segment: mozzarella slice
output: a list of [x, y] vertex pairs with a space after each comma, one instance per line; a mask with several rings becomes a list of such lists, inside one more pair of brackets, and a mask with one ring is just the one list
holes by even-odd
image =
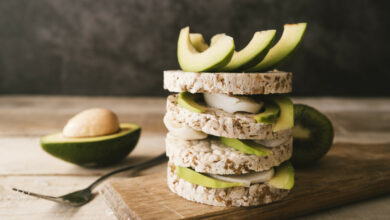
[[172, 135], [185, 140], [192, 140], [203, 139], [207, 138], [208, 135], [205, 133], [201, 131], [194, 130], [194, 129], [189, 127], [184, 124], [181, 124], [173, 120], [167, 116], [165, 116], [163, 120], [166, 127]]
[[254, 183], [261, 183], [269, 181], [274, 175], [274, 170], [272, 167], [271, 169], [266, 171], [237, 175], [223, 175], [209, 174], [211, 177], [220, 180], [230, 182], [235, 182], [247, 184], [245, 185], [248, 186]]
[[290, 138], [291, 137], [287, 136], [283, 138], [274, 139], [258, 140], [252, 140], [255, 142], [266, 147], [277, 147], [283, 144], [289, 140]]
[[257, 102], [254, 100], [248, 97], [244, 96], [235, 96], [223, 94], [217, 94], [205, 93], [204, 95], [204, 99], [207, 105], [212, 106], [210, 107], [218, 108], [230, 113], [241, 112], [239, 111], [244, 112], [255, 113], [259, 112], [263, 105], [263, 103], [261, 102]]

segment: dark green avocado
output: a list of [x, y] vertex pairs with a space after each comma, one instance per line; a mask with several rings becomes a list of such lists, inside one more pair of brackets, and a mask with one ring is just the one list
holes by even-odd
[[128, 123], [120, 123], [120, 131], [113, 134], [95, 137], [75, 138], [68, 138], [59, 133], [47, 135], [41, 138], [41, 146], [46, 152], [62, 160], [82, 166], [91, 167], [111, 165], [124, 159], [135, 147], [140, 136], [141, 130], [139, 125]]

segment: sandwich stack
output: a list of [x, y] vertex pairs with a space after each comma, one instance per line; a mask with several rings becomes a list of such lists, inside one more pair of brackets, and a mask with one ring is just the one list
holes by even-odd
[[[292, 92], [292, 73], [275, 70], [264, 72], [248, 72], [206, 71], [214, 68], [205, 68], [191, 67], [191, 62], [197, 62], [196, 58], [191, 55], [216, 54], [212, 52], [207, 52], [208, 44], [203, 54], [200, 44], [195, 43], [199, 34], [189, 34], [189, 30], [184, 28], [179, 36], [178, 51], [179, 63], [183, 70], [164, 71], [164, 88], [174, 93], [167, 98], [167, 111], [164, 117], [164, 123], [169, 131], [166, 137], [166, 153], [169, 158], [167, 170], [167, 178], [168, 186], [171, 191], [188, 200], [215, 206], [251, 206], [265, 204], [280, 200], [288, 195], [294, 184], [294, 170], [289, 160], [292, 155], [293, 146], [292, 129], [294, 122], [293, 104], [286, 94]], [[214, 42], [212, 38], [210, 50], [216, 47], [225, 48], [229, 46], [222, 47], [223, 41], [228, 41], [230, 37], [224, 35]], [[223, 66], [228, 66], [241, 51], [235, 53], [233, 45], [233, 52]], [[190, 54], [192, 60], [188, 61], [180, 41], [183, 41]], [[267, 59], [266, 54], [272, 53], [265, 47], [261, 60]], [[205, 44], [202, 38], [199, 42]], [[217, 70], [222, 69], [219, 64]]]

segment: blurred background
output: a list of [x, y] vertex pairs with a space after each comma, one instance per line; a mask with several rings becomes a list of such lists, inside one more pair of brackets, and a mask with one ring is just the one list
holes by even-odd
[[255, 31], [276, 28], [280, 37], [284, 23], [308, 22], [308, 29], [299, 50], [279, 69], [294, 72], [294, 96], [390, 96], [389, 51], [390, 16], [386, 1], [323, 0], [319, 1], [302, 0], [290, 1], [262, 0], [207, 0], [202, 1], [184, 0], [79, 0], [75, 1], [63, 0], [0, 0], [0, 94], [36, 94], [142, 96], [163, 96], [168, 93], [162, 89], [162, 70], [179, 68], [176, 56], [176, 44], [180, 28], [189, 25], [192, 32], [201, 32], [208, 39], [214, 34], [223, 32], [234, 37], [238, 50], [246, 45]]

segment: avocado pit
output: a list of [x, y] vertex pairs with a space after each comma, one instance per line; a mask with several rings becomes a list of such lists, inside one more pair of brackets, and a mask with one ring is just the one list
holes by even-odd
[[117, 116], [111, 111], [107, 109], [93, 108], [84, 111], [76, 115], [69, 120], [62, 132], [48, 135], [41, 138], [41, 143], [42, 149], [53, 156], [68, 162], [82, 166], [91, 167], [111, 165], [120, 161], [125, 158], [135, 147], [140, 136], [141, 130], [139, 125], [128, 123], [123, 123], [119, 124]]
[[94, 137], [112, 134], [118, 132], [120, 128], [119, 127], [119, 122], [116, 114], [111, 111], [107, 109], [99, 108], [91, 108], [93, 109], [88, 109], [81, 112], [72, 117], [67, 123], [64, 128], [62, 133], [66, 137], [73, 138], [90, 137]]

